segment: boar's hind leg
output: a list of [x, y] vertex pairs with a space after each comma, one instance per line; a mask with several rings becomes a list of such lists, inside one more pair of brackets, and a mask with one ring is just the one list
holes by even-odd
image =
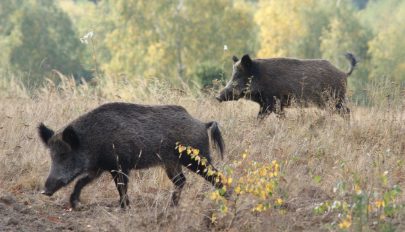
[[185, 184], [186, 180], [185, 176], [182, 172], [181, 167], [179, 164], [174, 164], [170, 165], [166, 164], [165, 167], [166, 174], [173, 183], [175, 185], [175, 189], [171, 197], [171, 203], [173, 206], [177, 206], [180, 198], [181, 192]]
[[[217, 183], [216, 179], [221, 177], [218, 176], [218, 171], [210, 164], [210, 160], [209, 155], [207, 159], [208, 161], [206, 165], [202, 165], [201, 162], [191, 159], [191, 157], [186, 154], [182, 154], [180, 158], [182, 164], [190, 170], [196, 173], [201, 176], [206, 180], [211, 183], [214, 187], [218, 188], [222, 188], [223, 184], [219, 180]], [[208, 170], [207, 166], [210, 166], [213, 173], [209, 175], [208, 176], [207, 170]]]
[[70, 198], [70, 204], [73, 209], [75, 209], [76, 208], [78, 203], [79, 203], [79, 199], [82, 188], [84, 187], [91, 182], [97, 177], [99, 176], [101, 172], [97, 171], [98, 172], [92, 172], [78, 180], [75, 185], [74, 190], [71, 195]]
[[122, 173], [114, 170], [110, 172], [114, 180], [115, 184], [120, 196], [120, 201], [119, 201], [121, 208], [124, 208], [129, 205], [129, 200], [127, 194], [128, 183], [128, 179], [129, 171], [122, 171]]

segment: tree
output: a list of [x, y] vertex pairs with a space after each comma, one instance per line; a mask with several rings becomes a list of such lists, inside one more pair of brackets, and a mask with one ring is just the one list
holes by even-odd
[[305, 54], [299, 54], [296, 49], [301, 39], [310, 33], [310, 29], [306, 24], [306, 20], [303, 16], [305, 10], [309, 10], [315, 6], [316, 2], [312, 0], [295, 0], [273, 1], [261, 0], [259, 3], [257, 12], [255, 16], [255, 19], [260, 28], [260, 40], [261, 42], [260, 49], [257, 54], [258, 57], [298, 56], [305, 57]]
[[349, 88], [353, 93], [353, 97], [357, 100], [364, 102], [366, 97], [363, 90], [368, 80], [368, 76], [369, 62], [370, 58], [367, 53], [368, 49], [368, 45], [367, 44], [371, 36], [370, 30], [361, 24], [358, 18], [357, 13], [351, 4], [347, 2], [342, 2], [336, 9], [333, 15], [331, 15], [328, 26], [322, 30], [320, 49], [322, 54], [322, 57], [330, 61], [342, 69], [344, 69], [348, 66], [346, 60], [343, 55], [346, 52], [352, 52], [360, 62], [355, 72], [348, 78]]
[[243, 53], [254, 52], [255, 44], [255, 30], [251, 13], [242, 3], [235, 3], [231, 0], [192, 0], [188, 1], [180, 0], [175, 1], [143, 0], [135, 0], [121, 1], [110, 1], [115, 17], [115, 29], [107, 35], [108, 47], [111, 52], [111, 61], [104, 67], [112, 73], [123, 72], [129, 75], [145, 78], [154, 77], [168, 79], [172, 81], [188, 81], [200, 63], [208, 61], [212, 63], [225, 64], [225, 58], [230, 66], [230, 55], [223, 51], [225, 44], [235, 53]]
[[[68, 75], [73, 75], [77, 77], [89, 77], [90, 73], [82, 68], [79, 60], [81, 49], [81, 45], [69, 17], [56, 6], [53, 1], [47, 0], [21, 2], [22, 5], [11, 9], [9, 13], [15, 19], [10, 30], [9, 36], [5, 35], [3, 39], [8, 40], [10, 47], [10, 51], [8, 55], [9, 63], [13, 70], [25, 72], [28, 78], [24, 80], [26, 84], [35, 85], [41, 82], [45, 76], [51, 74], [53, 69]], [[7, 3], [1, 2], [2, 6]]]
[[365, 15], [365, 18], [369, 20], [375, 16], [374, 14], [385, 12], [384, 17], [377, 17], [372, 21], [368, 21], [375, 34], [374, 38], [369, 43], [369, 54], [371, 57], [371, 65], [370, 69], [372, 79], [377, 79], [385, 77], [401, 82], [405, 83], [405, 50], [400, 48], [404, 47], [405, 29], [404, 25], [405, 19], [405, 2], [396, 0], [389, 0], [391, 1], [371, 2], [368, 7], [369, 15]]

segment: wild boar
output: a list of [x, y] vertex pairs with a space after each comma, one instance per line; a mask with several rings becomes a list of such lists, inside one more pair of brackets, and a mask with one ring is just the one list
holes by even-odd
[[173, 205], [177, 205], [186, 179], [182, 171], [182, 165], [204, 178], [217, 188], [221, 188], [223, 183], [214, 180], [219, 176], [207, 175], [206, 166], [187, 155], [180, 155], [175, 148], [177, 142], [199, 149], [201, 157], [205, 157], [211, 164], [208, 129], [210, 129], [211, 139], [214, 146], [218, 148], [222, 158], [224, 150], [223, 138], [216, 122], [204, 123], [192, 117], [183, 107], [172, 105], [153, 106], [123, 103], [110, 103], [102, 105], [78, 118], [59, 131], [55, 132], [41, 123], [38, 128], [40, 137], [45, 145], [50, 149], [51, 161], [50, 173], [45, 183], [43, 194], [50, 196], [58, 190], [73, 181], [76, 177], [80, 176], [70, 197], [70, 202], [72, 209], [77, 206], [82, 188], [91, 182], [104, 171], [110, 172], [114, 180], [120, 196], [120, 206], [124, 207], [129, 204], [127, 193], [128, 176], [131, 169], [143, 169], [155, 166], [162, 166], [175, 186], [175, 190], [172, 194], [171, 200]]
[[[243, 56], [241, 60], [233, 55], [233, 68], [232, 77], [225, 87], [216, 98], [221, 101], [237, 100], [241, 98], [246, 98], [256, 102], [260, 105], [260, 109], [258, 117], [264, 117], [272, 112], [282, 113], [284, 107], [290, 106], [292, 99], [302, 106], [306, 106], [310, 103], [322, 108], [326, 107], [328, 102], [334, 101], [334, 106], [336, 110], [344, 115], [349, 115], [350, 111], [346, 104], [346, 95], [347, 77], [351, 75], [357, 63], [355, 56], [350, 53], [346, 53], [346, 57], [350, 63], [350, 67], [348, 72], [344, 72], [332, 65], [329, 61], [320, 59], [268, 58], [270, 59], [258, 59], [252, 60], [247, 54]], [[280, 107], [278, 112], [276, 106]]]

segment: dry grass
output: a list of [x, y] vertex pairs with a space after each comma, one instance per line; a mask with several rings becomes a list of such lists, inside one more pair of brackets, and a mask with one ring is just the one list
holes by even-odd
[[[340, 117], [318, 109], [288, 109], [285, 120], [272, 116], [262, 121], [255, 119], [259, 108], [256, 104], [246, 101], [218, 103], [209, 96], [193, 96], [162, 85], [149, 85], [142, 83], [135, 85], [118, 84], [110, 82], [96, 88], [84, 85], [78, 87], [66, 79], [60, 89], [50, 84], [31, 97], [15, 82], [9, 91], [4, 90], [0, 95], [0, 193], [4, 195], [11, 194], [36, 212], [37, 218], [53, 228], [92, 231], [193, 231], [219, 230], [240, 231], [294, 231], [298, 230], [317, 231], [339, 230], [338, 224], [341, 220], [336, 213], [314, 214], [314, 208], [324, 201], [337, 199], [351, 201], [354, 186], [358, 186], [373, 199], [379, 198], [383, 192], [395, 184], [404, 190], [405, 184], [405, 117], [404, 104], [400, 101], [368, 108], [351, 105], [352, 117], [349, 123]], [[129, 196], [132, 204], [130, 209], [123, 211], [118, 208], [118, 194], [109, 175], [104, 175], [84, 190], [81, 198], [83, 203], [78, 212], [65, 212], [62, 207], [67, 203], [72, 184], [49, 199], [38, 194], [48, 173], [50, 160], [45, 148], [38, 139], [36, 127], [40, 121], [56, 129], [61, 127], [83, 113], [103, 103], [113, 101], [124, 101], [146, 104], [176, 104], [184, 106], [193, 116], [204, 121], [218, 120], [226, 143], [226, 153], [223, 161], [214, 156], [215, 166], [222, 170], [241, 158], [241, 154], [247, 149], [250, 159], [265, 163], [277, 159], [281, 167], [281, 177], [278, 191], [285, 203], [281, 209], [273, 209], [260, 213], [251, 212], [249, 202], [242, 202], [232, 222], [232, 215], [222, 215], [219, 222], [212, 224], [210, 219], [217, 206], [209, 198], [208, 193], [213, 190], [203, 179], [192, 173], [186, 173], [187, 183], [178, 208], [172, 208], [167, 205], [172, 185], [160, 169], [152, 169], [140, 172], [133, 171], [130, 180]], [[391, 225], [399, 231], [405, 230], [404, 217], [404, 208], [398, 208], [393, 216], [379, 221], [371, 216], [360, 225], [366, 230], [386, 230], [386, 225]], [[401, 192], [394, 202], [399, 206], [405, 202], [405, 195]], [[381, 176], [387, 171], [387, 183], [383, 182]], [[335, 191], [343, 183], [345, 187], [342, 191]], [[28, 220], [30, 215], [24, 215], [20, 220]], [[23, 221], [15, 226], [24, 228]]]

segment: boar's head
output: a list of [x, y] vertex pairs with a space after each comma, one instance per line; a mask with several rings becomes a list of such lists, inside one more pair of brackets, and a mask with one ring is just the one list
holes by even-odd
[[45, 189], [41, 192], [48, 196], [52, 195], [58, 190], [72, 181], [79, 175], [84, 172], [86, 163], [80, 151], [80, 142], [77, 134], [71, 125], [65, 128], [62, 133], [55, 134], [53, 130], [49, 129], [45, 125], [41, 123], [38, 128], [38, 131], [41, 139], [50, 150], [51, 160], [51, 167], [49, 175], [45, 183]]
[[253, 62], [250, 57], [246, 53], [240, 61], [236, 56], [232, 57], [234, 63], [233, 66], [232, 76], [230, 80], [225, 87], [219, 94], [216, 98], [220, 102], [224, 101], [237, 100], [246, 96], [250, 91], [250, 86], [252, 78], [252, 66]]

